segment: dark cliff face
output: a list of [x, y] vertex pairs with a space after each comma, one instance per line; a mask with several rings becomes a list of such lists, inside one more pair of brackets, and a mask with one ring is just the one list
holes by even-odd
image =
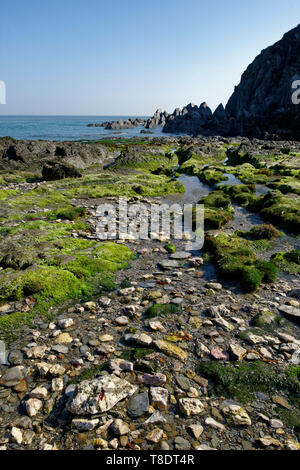
[[291, 87], [295, 81], [300, 79], [300, 24], [297, 27], [285, 34], [281, 40], [261, 52], [243, 74], [240, 83], [235, 89], [225, 109], [220, 105], [213, 114], [207, 112], [203, 114], [203, 105], [193, 107], [189, 105], [181, 111], [176, 109], [173, 114], [168, 116], [163, 132], [179, 133], [183, 132], [194, 135], [203, 135], [242, 136], [264, 138], [272, 135], [276, 135], [284, 139], [300, 140], [300, 104], [293, 104], [292, 95], [300, 96], [300, 88], [298, 84], [299, 92]]
[[281, 40], [261, 52], [243, 74], [240, 83], [227, 103], [226, 112], [235, 118], [234, 130], [237, 134], [248, 135], [260, 135], [265, 132], [278, 134], [285, 137], [295, 137], [296, 133], [300, 138], [300, 105], [293, 104], [292, 95], [295, 91], [292, 87], [293, 82], [300, 79], [300, 24], [297, 27], [285, 34]]

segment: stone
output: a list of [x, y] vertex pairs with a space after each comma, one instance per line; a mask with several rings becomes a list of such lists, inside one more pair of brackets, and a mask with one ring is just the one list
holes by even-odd
[[15, 442], [19, 445], [21, 445], [23, 440], [23, 436], [22, 432], [19, 428], [15, 427], [12, 427], [11, 432], [11, 438], [13, 442]]
[[283, 426], [283, 425], [282, 421], [275, 419], [271, 419], [270, 422], [271, 427], [275, 428], [276, 429], [282, 428]]
[[151, 405], [161, 410], [163, 410], [167, 409], [168, 405], [168, 401], [169, 393], [167, 389], [160, 387], [150, 387], [150, 395]]
[[251, 334], [250, 333], [247, 337], [248, 342], [253, 345], [264, 343], [266, 343], [266, 340], [262, 337], [257, 335]]
[[254, 326], [258, 327], [262, 327], [266, 326], [271, 325], [276, 321], [278, 317], [275, 313], [267, 311], [264, 311], [254, 316], [254, 317], [251, 322], [253, 325]]
[[88, 419], [78, 418], [72, 420], [72, 426], [73, 426], [77, 429], [82, 432], [86, 432], [89, 431], [94, 430], [99, 423], [99, 419], [98, 418], [92, 419]]
[[219, 304], [221, 305], [210, 306], [207, 310], [208, 315], [213, 318], [219, 318], [223, 316], [221, 315], [228, 315], [230, 314], [230, 310], [223, 304]]
[[178, 262], [175, 260], [162, 260], [164, 261], [160, 261], [159, 264], [160, 267], [165, 270], [171, 270], [178, 267]]
[[210, 351], [211, 356], [215, 359], [218, 360], [222, 360], [226, 361], [230, 358], [229, 357], [228, 353], [221, 348], [217, 346], [214, 346]]
[[239, 405], [232, 403], [228, 401], [224, 401], [221, 406], [222, 411], [225, 416], [228, 423], [235, 426], [251, 426], [251, 420], [249, 416], [245, 410]]
[[33, 398], [42, 399], [46, 399], [48, 396], [48, 390], [44, 385], [40, 385], [33, 389], [29, 394], [30, 397]]
[[62, 355], [68, 354], [69, 348], [66, 346], [62, 344], [60, 345], [56, 345], [51, 347], [51, 350], [59, 354], [64, 354]]
[[[214, 282], [210, 282], [208, 283], [204, 286], [208, 289], [218, 290], [222, 290], [223, 287], [222, 284]], [[221, 307], [220, 305], [219, 307]]]
[[70, 333], [60, 333], [55, 339], [55, 343], [58, 344], [70, 343], [74, 340], [73, 339], [69, 334]]
[[72, 318], [63, 318], [65, 319], [60, 319], [58, 322], [59, 329], [60, 328], [65, 329], [70, 327], [73, 326], [74, 322]]
[[183, 260], [187, 259], [191, 257], [191, 253], [190, 253], [183, 251], [179, 251], [170, 255], [170, 259], [177, 260]]
[[178, 402], [179, 409], [184, 415], [188, 416], [197, 415], [202, 413], [204, 409], [204, 405], [203, 404], [199, 399], [191, 398], [180, 398]]
[[161, 351], [167, 355], [171, 357], [173, 357], [180, 360], [184, 362], [186, 361], [188, 357], [187, 353], [177, 346], [176, 346], [169, 342], [164, 340], [156, 340], [158, 341], [154, 341], [154, 344], [159, 351]]
[[206, 425], [218, 430], [223, 431], [225, 430], [225, 426], [222, 424], [218, 422], [211, 417], [209, 417], [205, 419], [205, 423]]
[[232, 355], [235, 360], [242, 360], [245, 356], [247, 354], [247, 350], [237, 344], [230, 344], [229, 349], [230, 354]]
[[105, 335], [101, 335], [99, 338], [100, 341], [103, 342], [110, 342], [114, 340], [114, 337], [113, 336], [108, 334], [103, 334]]
[[120, 316], [115, 319], [115, 323], [120, 326], [125, 326], [129, 324], [129, 318], [126, 316]]
[[162, 414], [158, 411], [155, 411], [143, 424], [143, 426], [147, 426], [150, 424], [157, 424], [161, 423], [165, 424], [166, 422], [166, 420]]
[[25, 408], [28, 415], [28, 416], [32, 417], [37, 415], [40, 410], [42, 409], [43, 405], [42, 401], [38, 399], [34, 398], [29, 398], [25, 403]]
[[291, 410], [292, 410], [292, 406], [288, 403], [286, 399], [280, 396], [276, 395], [275, 394], [272, 398], [273, 403], [274, 403], [286, 409]]
[[147, 440], [154, 443], [157, 443], [162, 439], [164, 432], [163, 430], [158, 428], [155, 428], [147, 434], [146, 437]]
[[133, 395], [137, 389], [137, 387], [129, 383], [129, 382], [114, 375], [108, 376], [101, 376], [90, 381], [86, 380], [77, 385], [76, 389], [68, 401], [66, 406], [69, 412], [73, 414], [81, 415], [102, 413], [111, 409], [120, 401], [129, 396]]
[[177, 436], [174, 441], [174, 445], [176, 450], [189, 450], [191, 449], [191, 445], [189, 441], [180, 436]]
[[158, 386], [163, 384], [166, 383], [166, 377], [165, 375], [161, 373], [149, 374], [146, 373], [138, 378], [138, 382], [147, 385], [154, 386]]
[[130, 429], [127, 423], [120, 419], [116, 419], [111, 425], [110, 428], [114, 435], [115, 434], [116, 436], [120, 436], [128, 434], [130, 431]]
[[51, 390], [54, 392], [61, 392], [64, 388], [64, 382], [63, 378], [59, 377], [57, 378], [52, 379], [51, 386]]
[[191, 424], [193, 425], [189, 425], [188, 428], [191, 432], [197, 441], [203, 432], [203, 426], [199, 424]]
[[123, 372], [128, 372], [133, 371], [133, 363], [122, 359], [111, 359], [108, 364], [109, 367], [113, 374], [117, 375], [115, 376], [120, 376], [120, 373]]
[[166, 330], [162, 324], [159, 320], [150, 320], [149, 323], [149, 327], [154, 331], [158, 331], [165, 332]]
[[127, 342], [134, 343], [140, 346], [149, 346], [151, 345], [153, 340], [152, 339], [150, 336], [144, 333], [140, 333], [142, 334], [127, 334], [124, 336], [124, 340]]
[[140, 393], [138, 394], [133, 396], [128, 400], [127, 405], [127, 411], [130, 417], [134, 419], [139, 417], [147, 413], [149, 409], [149, 400], [148, 393]]
[[0, 385], [7, 387], [12, 387], [16, 385], [24, 378], [24, 374], [22, 370], [19, 366], [17, 366], [7, 370], [1, 377], [0, 380]]
[[282, 305], [278, 307], [278, 310], [283, 313], [287, 316], [296, 321], [300, 321], [300, 308], [295, 307], [287, 305]]
[[44, 346], [36, 346], [29, 349], [28, 350], [26, 353], [27, 357], [30, 358], [34, 358], [34, 359], [38, 358], [42, 359], [44, 357], [47, 350], [47, 346], [43, 345]]

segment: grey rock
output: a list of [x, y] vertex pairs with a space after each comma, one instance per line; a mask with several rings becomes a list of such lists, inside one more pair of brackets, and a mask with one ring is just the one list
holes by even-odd
[[127, 410], [130, 417], [134, 419], [139, 417], [143, 415], [148, 412], [149, 406], [149, 400], [148, 393], [144, 392], [131, 397], [128, 401], [127, 404]]

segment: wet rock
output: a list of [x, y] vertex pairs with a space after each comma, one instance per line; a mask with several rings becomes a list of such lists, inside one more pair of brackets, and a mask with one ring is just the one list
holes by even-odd
[[143, 415], [148, 412], [149, 408], [149, 400], [148, 393], [140, 393], [130, 398], [127, 403], [127, 410], [130, 417], [134, 419], [139, 417]]
[[79, 415], [102, 413], [111, 409], [120, 401], [127, 397], [132, 395], [137, 389], [137, 387], [129, 383], [129, 382], [114, 375], [102, 376], [96, 379], [89, 381], [84, 381], [79, 384], [67, 403], [67, 408], [69, 412]]
[[146, 385], [154, 386], [158, 386], [163, 384], [166, 383], [166, 377], [164, 374], [160, 373], [156, 373], [154, 374], [145, 374], [141, 376], [139, 376], [138, 381], [140, 383], [142, 383]]
[[96, 427], [99, 423], [99, 419], [98, 418], [89, 420], [87, 419], [83, 419], [77, 418], [79, 419], [73, 419], [72, 422], [72, 426], [73, 426], [77, 429], [82, 432], [90, 431], [96, 428]]
[[130, 431], [128, 424], [120, 419], [118, 419], [114, 421], [110, 427], [111, 431], [117, 436], [120, 436], [128, 434]]
[[191, 449], [191, 445], [189, 441], [180, 436], [177, 436], [174, 441], [174, 446], [176, 450], [189, 450]]
[[167, 355], [174, 358], [179, 359], [185, 362], [186, 361], [188, 357], [187, 353], [177, 346], [176, 346], [171, 343], [164, 340], [156, 340], [158, 341], [154, 341], [154, 343], [157, 349], [161, 351]]
[[292, 319], [296, 321], [300, 321], [300, 308], [298, 308], [288, 305], [282, 305], [278, 307], [278, 310], [286, 315]]
[[178, 262], [175, 260], [163, 260], [159, 262], [159, 265], [162, 269], [167, 270], [171, 270], [178, 267]]
[[183, 260], [187, 259], [191, 257], [191, 253], [190, 253], [183, 251], [179, 251], [170, 255], [170, 259], [177, 260]]
[[17, 366], [7, 370], [1, 377], [0, 380], [0, 385], [7, 387], [12, 387], [16, 385], [24, 378], [24, 374], [22, 369], [18, 366]]

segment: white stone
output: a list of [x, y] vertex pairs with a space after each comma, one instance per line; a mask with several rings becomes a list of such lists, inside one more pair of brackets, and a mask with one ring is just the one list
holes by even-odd
[[162, 410], [166, 409], [168, 405], [168, 401], [169, 393], [167, 389], [160, 387], [150, 387], [150, 394], [151, 404], [155, 407], [156, 407]]
[[125, 398], [134, 394], [138, 387], [129, 383], [129, 382], [114, 375], [102, 376], [90, 381], [84, 381], [79, 384], [67, 404], [67, 408], [71, 413], [81, 415], [101, 413], [112, 409], [117, 403]]
[[180, 398], [178, 403], [180, 411], [187, 416], [196, 415], [197, 415], [203, 412], [204, 408], [204, 406], [202, 402], [198, 399], [190, 398]]
[[25, 406], [28, 416], [32, 417], [36, 415], [42, 408], [43, 404], [41, 400], [35, 398], [31, 398], [25, 402]]

